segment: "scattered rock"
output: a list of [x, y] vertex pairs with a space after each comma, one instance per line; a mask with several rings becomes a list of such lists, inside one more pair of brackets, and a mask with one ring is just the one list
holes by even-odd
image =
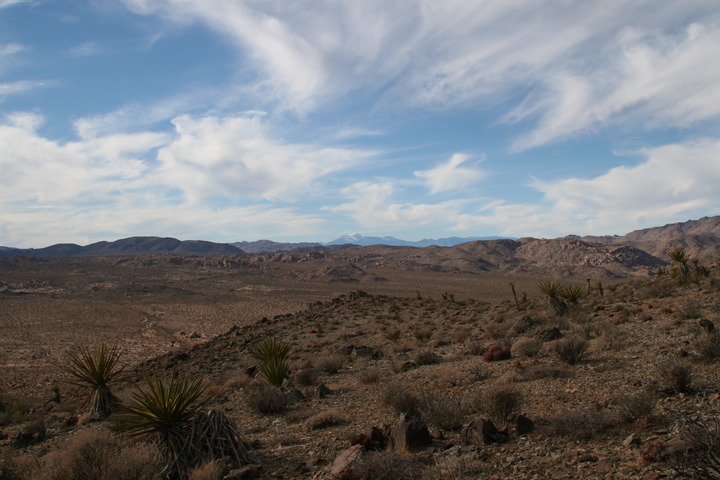
[[354, 445], [340, 452], [333, 462], [330, 468], [330, 474], [333, 478], [337, 478], [345, 471], [352, 470], [352, 467], [357, 461], [361, 459], [364, 454], [364, 450], [362, 445]]
[[234, 469], [229, 472], [222, 480], [244, 480], [248, 479], [257, 478], [260, 476], [262, 468], [260, 465], [247, 465], [240, 468]]
[[623, 442], [624, 447], [636, 446], [640, 445], [642, 442], [641, 438], [635, 434], [630, 434]]
[[461, 430], [461, 436], [462, 444], [480, 446], [489, 445], [495, 443], [504, 443], [510, 438], [506, 430], [499, 430], [489, 419], [481, 418], [472, 421]]
[[409, 451], [420, 450], [432, 445], [432, 438], [426, 424], [417, 418], [409, 417], [401, 413], [399, 421], [391, 430], [390, 440], [394, 450]]

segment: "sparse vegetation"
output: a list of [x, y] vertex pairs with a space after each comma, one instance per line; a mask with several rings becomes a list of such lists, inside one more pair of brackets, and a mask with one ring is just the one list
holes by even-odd
[[476, 400], [476, 407], [477, 411], [486, 416], [499, 428], [503, 428], [509, 424], [512, 417], [520, 412], [522, 405], [522, 395], [516, 386], [502, 382], [498, 382], [481, 389]]

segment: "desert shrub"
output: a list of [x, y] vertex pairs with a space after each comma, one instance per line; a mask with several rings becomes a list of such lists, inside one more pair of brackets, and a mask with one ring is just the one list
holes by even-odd
[[481, 414], [485, 415], [497, 425], [501, 428], [507, 425], [511, 417], [519, 413], [522, 406], [522, 397], [519, 391], [515, 386], [503, 382], [499, 382], [488, 386], [479, 392], [476, 399], [476, 408]]
[[30, 480], [96, 480], [100, 479], [127, 480], [143, 479], [148, 480], [159, 480], [164, 478], [160, 473], [163, 467], [162, 454], [153, 444], [126, 444], [105, 429], [81, 431], [65, 448], [48, 453], [31, 466], [25, 465], [19, 478]]
[[657, 366], [657, 372], [662, 382], [663, 390], [679, 393], [687, 393], [690, 389], [692, 381], [692, 369], [691, 365], [684, 361], [676, 358], [670, 358], [660, 362]]
[[103, 344], [98, 350], [91, 350], [85, 347], [77, 346], [78, 352], [69, 354], [69, 364], [64, 370], [74, 378], [69, 382], [85, 390], [89, 390], [85, 405], [89, 405], [89, 412], [92, 417], [104, 418], [110, 415], [119, 402], [110, 389], [110, 384], [118, 379], [124, 369], [117, 366], [122, 353], [118, 347], [109, 347]]
[[221, 480], [225, 469], [223, 463], [218, 460], [210, 460], [191, 470], [188, 476], [188, 480]]
[[470, 355], [480, 355], [484, 353], [484, 347], [482, 343], [480, 342], [475, 341], [471, 341], [465, 343], [467, 353]]
[[413, 334], [413, 335], [417, 340], [422, 341], [426, 341], [430, 339], [432, 335], [431, 331], [427, 330], [419, 329], [421, 330], [416, 330]]
[[30, 403], [23, 401], [13, 401], [15, 402], [4, 403], [0, 404], [0, 425], [6, 425], [23, 421], [29, 416], [32, 411], [32, 406]]
[[416, 391], [407, 384], [394, 382], [387, 385], [384, 390], [382, 397], [383, 403], [393, 408], [398, 413], [404, 413], [413, 416], [419, 416], [420, 410], [420, 398]]
[[536, 324], [531, 317], [527, 315], [524, 315], [511, 326], [507, 333], [510, 336], [514, 337], [522, 334], [531, 329]]
[[317, 367], [322, 371], [326, 373], [331, 375], [335, 374], [342, 368], [346, 361], [346, 356], [339, 354], [332, 355], [326, 356], [318, 360]]
[[366, 384], [371, 384], [378, 383], [381, 377], [382, 373], [379, 368], [366, 368], [359, 373], [358, 377], [361, 383]]
[[313, 368], [305, 368], [297, 371], [294, 376], [295, 381], [299, 384], [305, 386], [310, 386], [314, 384], [317, 380], [318, 372]]
[[407, 457], [398, 453], [386, 452], [370, 452], [359, 459], [351, 468], [340, 473], [337, 477], [340, 480], [396, 480], [400, 479], [407, 480], [421, 480], [424, 467], [423, 464], [413, 457]]
[[251, 355], [258, 361], [261, 375], [270, 385], [281, 386], [289, 371], [289, 367], [288, 358], [290, 350], [290, 344], [281, 341], [271, 337], [264, 340], [255, 345], [251, 350]]
[[511, 353], [513, 357], [533, 357], [539, 354], [543, 345], [537, 338], [523, 337], [514, 342], [511, 348]]
[[680, 440], [683, 447], [673, 458], [674, 464], [681, 474], [681, 478], [690, 478], [704, 480], [717, 480], [720, 476], [720, 420], [715, 416], [712, 420], [696, 420], [686, 419], [680, 427]]
[[398, 341], [400, 339], [401, 335], [401, 331], [398, 329], [392, 329], [394, 330], [390, 330], [386, 331], [384, 335], [386, 339], [387, 339], [394, 343]]
[[317, 430], [333, 426], [345, 424], [347, 421], [343, 417], [332, 411], [325, 411], [312, 416], [305, 423], [305, 430], [310, 431]]
[[291, 400], [287, 394], [281, 390], [272, 386], [260, 385], [256, 385], [248, 389], [245, 399], [247, 404], [252, 411], [263, 414], [273, 414], [282, 412], [290, 405]]
[[618, 423], [617, 417], [607, 410], [576, 409], [567, 411], [548, 419], [547, 423], [544, 427], [544, 430], [551, 435], [557, 435], [566, 436], [576, 440], [588, 440], [615, 427]]
[[462, 428], [469, 409], [469, 403], [464, 396], [456, 392], [446, 392], [438, 395], [426, 395], [422, 397], [419, 409], [422, 417], [426, 422], [444, 430], [456, 431]]
[[548, 378], [561, 378], [571, 376], [572, 372], [568, 368], [554, 365], [540, 365], [535, 367], [524, 369], [519, 372], [521, 381], [530, 381]]
[[422, 350], [417, 352], [413, 360], [417, 365], [430, 365], [440, 363], [441, 359], [435, 352], [427, 350]]
[[483, 358], [487, 362], [504, 360], [511, 358], [511, 349], [504, 345], [494, 344], [484, 353]]
[[580, 362], [584, 356], [587, 350], [588, 344], [586, 340], [579, 336], [571, 336], [558, 340], [555, 344], [554, 351], [560, 360], [570, 365], [574, 365]]
[[655, 408], [656, 400], [655, 396], [649, 392], [642, 392], [636, 394], [624, 395], [614, 400], [615, 401], [620, 421], [624, 423], [632, 423], [643, 417], [652, 414]]
[[219, 411], [205, 409], [214, 396], [207, 394], [205, 386], [201, 379], [180, 378], [174, 370], [169, 379], [162, 379], [145, 374], [146, 391], [139, 388], [132, 396], [133, 404], [121, 406], [122, 416], [114, 420], [115, 426], [131, 437], [148, 438], [158, 442], [169, 462], [163, 472], [171, 476], [185, 476], [188, 470], [210, 459], [227, 457], [236, 465], [249, 462], [252, 458], [245, 442], [233, 423]]
[[695, 299], [691, 299], [687, 298], [678, 304], [678, 315], [680, 318], [685, 320], [690, 319], [695, 319], [701, 317], [700, 303]]
[[714, 330], [709, 332], [704, 332], [702, 336], [696, 341], [696, 349], [699, 354], [704, 360], [709, 361], [717, 360], [720, 356], [720, 332]]

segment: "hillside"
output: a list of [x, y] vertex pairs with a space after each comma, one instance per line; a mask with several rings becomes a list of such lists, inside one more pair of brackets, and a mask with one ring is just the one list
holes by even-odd
[[[717, 295], [720, 278], [716, 267], [709, 277], [681, 287], [666, 277], [593, 287], [566, 315], [557, 316], [536, 293], [517, 308], [513, 301], [486, 301], [457, 296], [387, 296], [356, 291], [310, 305], [296, 313], [276, 315], [233, 328], [213, 338], [131, 365], [132, 382], [115, 384], [114, 389], [123, 400], [143, 381], [143, 371], [167, 377], [174, 369], [184, 376], [203, 379], [217, 395], [210, 406], [234, 421], [252, 449], [251, 465], [206, 467], [204, 479], [328, 479], [401, 478], [419, 480], [441, 479], [532, 478], [625, 479], [700, 478], [704, 469], [717, 467], [716, 419], [720, 412], [717, 378], [720, 373], [720, 337], [713, 333], [720, 323]], [[16, 416], [0, 429], [0, 449], [6, 474], [24, 480], [92, 463], [115, 462], [137, 470], [157, 468], [157, 452], [150, 458], [129, 454], [131, 445], [107, 429], [108, 422], [72, 416], [83, 408], [79, 398], [67, 395], [67, 387], [61, 386], [61, 402], [46, 402], [40, 412], [45, 434], [35, 437], [37, 417]], [[290, 345], [290, 374], [281, 388], [270, 387], [257, 373], [251, 347], [271, 336]], [[473, 427], [488, 419], [501, 430], [486, 435]], [[510, 358], [490, 356], [496, 345], [507, 346]], [[410, 432], [401, 412], [420, 416]], [[36, 380], [63, 378], [59, 372]], [[151, 469], [143, 478], [158, 479]]]

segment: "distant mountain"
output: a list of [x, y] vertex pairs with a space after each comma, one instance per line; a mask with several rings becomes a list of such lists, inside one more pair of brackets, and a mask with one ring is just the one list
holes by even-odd
[[307, 242], [291, 243], [281, 243], [268, 240], [260, 240], [250, 242], [246, 241], [236, 242], [230, 244], [242, 250], [247, 253], [268, 253], [280, 251], [294, 252], [318, 249], [323, 247], [322, 243]]
[[241, 249], [229, 244], [195, 240], [183, 241], [173, 238], [149, 237], [131, 237], [110, 242], [104, 241], [91, 244], [83, 247], [75, 244], [58, 244], [38, 249], [19, 249], [4, 247], [0, 247], [0, 257], [8, 257], [25, 255], [48, 258], [54, 257], [103, 255], [132, 255], [154, 253], [195, 254], [238, 254], [245, 253]]
[[421, 248], [431, 246], [444, 246], [448, 247], [473, 241], [484, 241], [501, 239], [506, 237], [498, 237], [494, 236], [486, 237], [452, 237], [437, 239], [425, 239], [418, 241], [409, 241], [403, 240], [390, 236], [380, 237], [364, 236], [358, 233], [345, 235], [325, 244], [328, 245], [346, 245], [348, 244], [362, 246], [380, 245], [397, 246], [409, 246]]

